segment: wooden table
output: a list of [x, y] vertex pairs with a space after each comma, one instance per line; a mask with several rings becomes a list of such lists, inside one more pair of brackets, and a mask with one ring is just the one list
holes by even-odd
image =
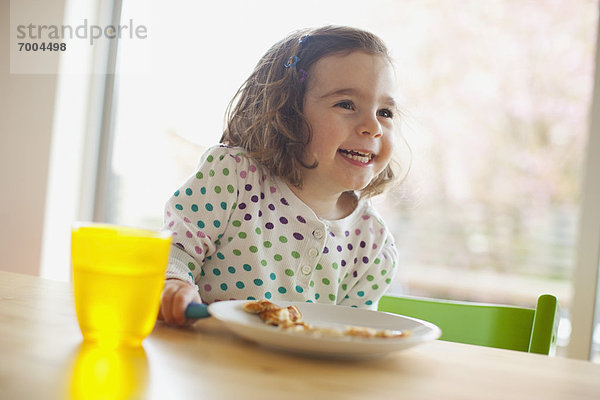
[[83, 344], [76, 320], [70, 284], [0, 271], [0, 399], [140, 398], [145, 399], [330, 399], [539, 399], [600, 399], [600, 366], [589, 362], [438, 341], [423, 344], [382, 359], [363, 361], [338, 361], [306, 358], [268, 350], [236, 337], [217, 321], [211, 318], [199, 321], [192, 327], [180, 329], [159, 323], [140, 349], [129, 351], [101, 351]]

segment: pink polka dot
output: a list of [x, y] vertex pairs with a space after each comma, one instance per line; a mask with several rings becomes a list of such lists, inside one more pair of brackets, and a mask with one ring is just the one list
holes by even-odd
[[257, 169], [255, 165], [250, 165], [249, 170], [252, 172], [256, 172]]
[[191, 222], [187, 217], [184, 217], [184, 222], [188, 223], [192, 223]]
[[367, 220], [370, 219], [370, 216], [366, 215], [363, 215], [362, 218], [363, 220]]
[[197, 254], [202, 254], [203, 250], [198, 246], [195, 246], [195, 250]]
[[197, 236], [201, 238], [205, 238], [206, 236], [202, 231], [198, 231], [197, 234]]
[[234, 156], [235, 161], [238, 163], [242, 162], [241, 161], [241, 158], [238, 156]]
[[241, 171], [240, 173], [240, 177], [243, 179], [245, 179], [247, 175], [246, 171]]
[[373, 249], [377, 249], [378, 245], [377, 247], [377, 244], [374, 243], [372, 247]]
[[193, 236], [193, 235], [190, 231], [186, 231], [186, 235], [188, 238], [192, 238]]
[[167, 211], [166, 213], [169, 218], [171, 215], [170, 211]]
[[355, 232], [356, 235], [360, 235], [361, 234], [361, 230], [360, 229], [356, 229]]
[[206, 292], [210, 292], [212, 289], [211, 285], [207, 284], [205, 284], [204, 287], [203, 287]]
[[272, 186], [270, 187], [270, 191], [272, 194], [276, 192], [276, 188]]
[[174, 223], [174, 221], [172, 221], [168, 224], [169, 228], [173, 227]]

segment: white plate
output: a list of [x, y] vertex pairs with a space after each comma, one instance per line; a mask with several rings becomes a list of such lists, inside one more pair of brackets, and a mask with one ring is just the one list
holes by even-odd
[[267, 347], [305, 355], [330, 358], [351, 359], [380, 357], [390, 353], [412, 347], [418, 344], [439, 338], [441, 331], [438, 327], [428, 322], [400, 315], [341, 306], [313, 303], [276, 301], [276, 304], [282, 307], [296, 305], [302, 313], [305, 322], [314, 326], [343, 329], [347, 325], [401, 331], [410, 330], [410, 336], [394, 338], [365, 338], [344, 336], [318, 335], [302, 332], [294, 332], [267, 325], [256, 315], [244, 311], [242, 307], [246, 300], [216, 302], [208, 306], [211, 315], [221, 321], [231, 330], [239, 336]]

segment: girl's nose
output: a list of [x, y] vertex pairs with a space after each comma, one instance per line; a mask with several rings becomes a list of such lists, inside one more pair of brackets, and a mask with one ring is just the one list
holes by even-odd
[[381, 125], [378, 120], [376, 115], [364, 115], [361, 120], [358, 129], [358, 133], [362, 135], [367, 135], [371, 136], [375, 138], [381, 137], [383, 133]]

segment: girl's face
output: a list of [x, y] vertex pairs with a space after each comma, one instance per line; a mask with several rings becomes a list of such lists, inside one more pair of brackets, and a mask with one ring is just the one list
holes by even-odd
[[305, 160], [308, 164], [318, 161], [317, 168], [304, 170], [304, 187], [311, 190], [319, 190], [335, 194], [350, 190], [361, 190], [388, 165], [392, 153], [396, 106], [393, 98], [394, 78], [393, 68], [385, 57], [357, 51], [347, 54], [326, 56], [315, 63], [309, 72], [303, 107], [305, 116], [311, 127], [312, 138], [306, 149]]

